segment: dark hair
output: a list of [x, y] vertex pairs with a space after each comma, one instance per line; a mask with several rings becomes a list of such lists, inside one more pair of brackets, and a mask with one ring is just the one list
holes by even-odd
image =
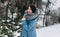
[[30, 6], [27, 6], [26, 10], [29, 8], [27, 7], [31, 7], [33, 13], [36, 12], [36, 7], [33, 5], [29, 5]]

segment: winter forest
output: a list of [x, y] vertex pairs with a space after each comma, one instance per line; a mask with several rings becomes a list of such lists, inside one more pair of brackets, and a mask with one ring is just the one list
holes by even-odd
[[[21, 18], [22, 18], [24, 14], [24, 9], [25, 11], [24, 6], [33, 5], [37, 8], [40, 13], [38, 23], [37, 21], [36, 29], [42, 28], [50, 26], [55, 25], [60, 23], [60, 1], [58, 0], [0, 0], [0, 37], [20, 37], [20, 34], [22, 30], [21, 25], [22, 27]], [[18, 34], [18, 35], [17, 36], [17, 34]]]

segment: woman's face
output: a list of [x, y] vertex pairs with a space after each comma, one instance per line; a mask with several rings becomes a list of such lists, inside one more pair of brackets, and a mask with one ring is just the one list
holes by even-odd
[[29, 15], [30, 14], [32, 13], [31, 7], [28, 7], [27, 11]]

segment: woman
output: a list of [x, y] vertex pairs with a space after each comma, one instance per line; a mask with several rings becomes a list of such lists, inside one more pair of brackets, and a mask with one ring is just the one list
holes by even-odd
[[32, 5], [30, 5], [30, 7], [29, 5], [25, 11], [25, 13], [22, 19], [22, 30], [21, 34], [22, 32], [21, 37], [36, 37], [36, 31], [35, 26], [36, 28], [35, 24], [36, 26], [37, 19], [39, 15], [39, 13], [37, 11], [36, 7]]

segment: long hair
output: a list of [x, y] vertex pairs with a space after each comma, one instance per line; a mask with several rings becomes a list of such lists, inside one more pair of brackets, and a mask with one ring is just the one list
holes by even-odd
[[33, 13], [36, 12], [36, 7], [34, 5], [30, 5], [31, 8]]

